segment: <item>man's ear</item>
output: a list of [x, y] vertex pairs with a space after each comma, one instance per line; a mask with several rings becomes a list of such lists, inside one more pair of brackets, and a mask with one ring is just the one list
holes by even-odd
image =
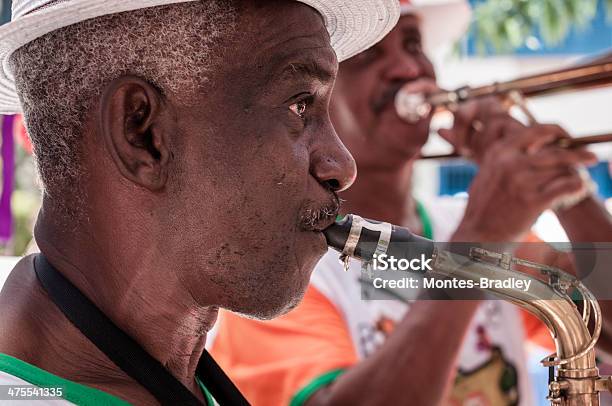
[[158, 190], [164, 187], [168, 178], [168, 169], [171, 153], [169, 146], [169, 132], [172, 125], [168, 120], [170, 116], [165, 109], [162, 96], [158, 89], [140, 78], [132, 76], [124, 76], [113, 81], [104, 91], [100, 103], [99, 127], [107, 148], [121, 174], [129, 180], [150, 190]]

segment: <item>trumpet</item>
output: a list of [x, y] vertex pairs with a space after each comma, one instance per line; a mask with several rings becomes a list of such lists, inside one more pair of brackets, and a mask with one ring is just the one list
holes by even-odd
[[[426, 274], [442, 278], [449, 277], [470, 281], [477, 281], [481, 278], [498, 279], [517, 277], [531, 281], [529, 291], [495, 287], [484, 289], [499, 297], [525, 309], [543, 321], [550, 331], [555, 341], [556, 353], [542, 360], [542, 365], [549, 368], [549, 399], [551, 406], [599, 406], [599, 392], [612, 391], [612, 377], [601, 376], [595, 362], [595, 346], [602, 328], [602, 318], [600, 306], [594, 296], [577, 278], [558, 269], [513, 257], [509, 254], [492, 252], [479, 247], [469, 247], [469, 251], [459, 253], [441, 248], [429, 240], [414, 235], [406, 229], [389, 224], [364, 219], [355, 215], [347, 215], [324, 231], [328, 245], [341, 253], [341, 260], [347, 261], [350, 256], [366, 263], [383, 254], [405, 259], [416, 258], [422, 255], [432, 259], [431, 269]], [[570, 297], [572, 290], [579, 291], [583, 304], [581, 313]], [[516, 265], [540, 272], [541, 278], [512, 269]], [[589, 329], [590, 320], [594, 329]]]
[[[574, 91], [590, 89], [612, 85], [612, 62], [609, 55], [594, 62], [584, 64], [561, 70], [533, 75], [505, 82], [500, 82], [478, 87], [465, 86], [451, 91], [442, 91], [427, 95], [415, 93], [408, 93], [401, 90], [395, 96], [395, 107], [399, 116], [407, 122], [414, 123], [434, 113], [445, 111], [455, 111], [460, 103], [490, 96], [499, 96], [522, 109], [531, 121], [536, 121], [524, 106], [524, 98], [548, 95]], [[595, 142], [607, 142], [612, 141], [612, 134], [602, 134], [591, 138]], [[433, 157], [423, 157], [420, 159], [443, 158], [457, 157], [456, 153], [451, 155], [440, 155]], [[576, 147], [570, 144], [561, 146], [565, 148]], [[589, 144], [583, 141], [581, 145]]]

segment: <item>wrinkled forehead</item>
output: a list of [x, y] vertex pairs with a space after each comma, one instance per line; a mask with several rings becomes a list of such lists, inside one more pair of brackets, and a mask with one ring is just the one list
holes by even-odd
[[260, 54], [264, 55], [286, 50], [292, 47], [299, 48], [327, 48], [332, 51], [329, 34], [324, 24], [323, 17], [314, 9], [300, 2], [290, 1], [262, 1], [255, 4], [241, 14], [246, 23], [244, 28], [248, 29], [250, 36]]
[[239, 39], [244, 38], [245, 43], [241, 48], [247, 52], [241, 58], [246, 59], [247, 64], [253, 66], [265, 76], [274, 75], [288, 66], [292, 64], [304, 65], [315, 76], [320, 76], [321, 80], [328, 76], [335, 76], [338, 62], [334, 51], [330, 43], [330, 38], [322, 17], [316, 10], [300, 2], [290, 2], [270, 1], [251, 5], [246, 13], [241, 13], [241, 20], [239, 31]]

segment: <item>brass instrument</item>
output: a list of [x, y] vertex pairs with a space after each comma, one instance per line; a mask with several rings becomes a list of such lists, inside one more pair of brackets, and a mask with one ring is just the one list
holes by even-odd
[[[595, 348], [602, 326], [601, 310], [592, 293], [575, 277], [555, 268], [515, 258], [508, 254], [500, 254], [471, 246], [468, 252], [459, 254], [442, 249], [431, 241], [414, 235], [406, 229], [388, 224], [370, 221], [355, 215], [349, 215], [339, 220], [324, 232], [329, 246], [339, 251], [343, 260], [353, 257], [368, 263], [376, 255], [386, 254], [398, 258], [416, 258], [422, 255], [433, 258], [431, 271], [427, 271], [428, 275], [475, 281], [485, 278], [493, 279], [518, 278], [531, 281], [531, 288], [525, 292], [506, 288], [488, 288], [490, 292], [527, 310], [546, 324], [555, 341], [556, 353], [542, 360], [543, 366], [551, 368], [548, 399], [554, 406], [599, 406], [599, 392], [612, 390], [612, 377], [600, 376], [595, 361]], [[580, 293], [584, 306], [581, 314], [570, 296], [570, 292], [573, 288]], [[513, 270], [516, 264], [540, 272], [541, 278]], [[588, 327], [591, 318], [594, 326], [591, 333]]]
[[[524, 97], [530, 97], [548, 95], [612, 85], [612, 62], [609, 56], [597, 61], [561, 70], [539, 74], [504, 82], [495, 83], [478, 87], [464, 87], [451, 91], [442, 91], [428, 95], [409, 93], [399, 90], [395, 97], [395, 107], [399, 116], [408, 122], [414, 123], [428, 116], [431, 112], [448, 111], [454, 111], [460, 103], [489, 96], [498, 96], [503, 97], [510, 103], [516, 105], [522, 109], [531, 121], [535, 121], [524, 105]], [[434, 158], [450, 158], [458, 156], [454, 155], [441, 155]], [[423, 157], [420, 159], [432, 159], [429, 157]], [[611, 141], [612, 136], [604, 142]]]
[[[602, 143], [612, 142], [612, 133], [607, 133], [605, 134], [601, 134], [576, 138], [565, 138], [559, 139], [556, 143], [559, 147], [571, 149], [572, 148], [578, 148], [583, 146], [595, 144]], [[440, 159], [461, 158], [461, 154], [454, 152], [449, 154], [429, 155], [420, 157], [419, 159]]]

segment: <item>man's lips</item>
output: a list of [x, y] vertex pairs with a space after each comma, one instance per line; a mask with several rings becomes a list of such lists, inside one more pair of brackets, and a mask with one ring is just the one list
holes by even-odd
[[306, 209], [301, 216], [300, 221], [302, 230], [308, 231], [321, 232], [333, 224], [340, 210], [340, 201], [338, 197], [335, 193], [332, 193], [330, 197], [330, 201], [327, 203], [318, 207], [311, 207]]
[[316, 227], [314, 227], [313, 231], [318, 232], [322, 232], [329, 227], [334, 224], [338, 215], [338, 211], [335, 212], [337, 213], [333, 215], [326, 218], [326, 219], [322, 220], [318, 223]]

